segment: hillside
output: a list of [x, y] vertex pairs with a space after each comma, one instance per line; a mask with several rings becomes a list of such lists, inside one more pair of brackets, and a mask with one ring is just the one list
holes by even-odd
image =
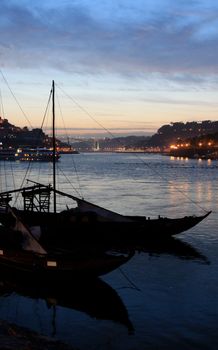
[[96, 149], [99, 149], [103, 151], [111, 151], [119, 149], [132, 150], [137, 149], [146, 150], [154, 148], [158, 148], [162, 149], [168, 147], [172, 144], [181, 143], [182, 141], [189, 140], [189, 141], [193, 138], [198, 138], [204, 136], [213, 134], [218, 132], [218, 121], [211, 122], [213, 121], [206, 120], [201, 122], [189, 122], [185, 123], [179, 122], [167, 124], [160, 127], [155, 134], [150, 137], [146, 136], [132, 136], [112, 138], [97, 139], [91, 139], [74, 143], [72, 146], [81, 151], [88, 151]]
[[[25, 146], [38, 147], [48, 147], [52, 146], [52, 138], [45, 134], [41, 128], [36, 128], [29, 130], [26, 126], [21, 128], [12, 124], [6, 119], [3, 119], [0, 115], [0, 142], [1, 148], [16, 148]], [[58, 140], [56, 140], [58, 145], [63, 144]]]
[[171, 144], [177, 143], [181, 141], [189, 140], [195, 137], [199, 137], [218, 132], [218, 121], [211, 121], [208, 120], [200, 122], [188, 122], [186, 123], [178, 122], [165, 125], [158, 129], [157, 133], [152, 136], [147, 144], [150, 146], [168, 147]]
[[[134, 151], [139, 150], [143, 151], [155, 149], [156, 148], [162, 150], [165, 148], [169, 148], [171, 144], [178, 144], [183, 142], [196, 143], [202, 138], [211, 139], [217, 142], [218, 128], [218, 121], [205, 120], [201, 122], [189, 122], [185, 123], [181, 122], [171, 123], [160, 127], [155, 134], [150, 137], [148, 136], [130, 136], [111, 138], [101, 138], [97, 139], [91, 138], [73, 143], [71, 143], [74, 148], [79, 151], [94, 151], [98, 150], [105, 151], [129, 150]], [[0, 139], [1, 147], [8, 148], [8, 147], [17, 148], [15, 147], [29, 146], [36, 147], [43, 146], [48, 147], [52, 146], [52, 139], [39, 128], [37, 128], [30, 130], [26, 127], [21, 128], [9, 123], [9, 121], [0, 117]], [[65, 144], [59, 140], [56, 140], [57, 146], [62, 146]]]

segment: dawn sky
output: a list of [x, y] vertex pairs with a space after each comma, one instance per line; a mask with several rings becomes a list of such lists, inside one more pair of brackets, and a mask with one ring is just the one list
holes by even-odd
[[[43, 118], [52, 79], [56, 82], [57, 100], [56, 105], [60, 128], [64, 126], [89, 132], [93, 129], [98, 129], [101, 125], [115, 133], [121, 130], [128, 132], [140, 130], [147, 132], [155, 132], [158, 127], [171, 121], [218, 120], [218, 3], [213, 0], [102, 0], [0, 0], [0, 66], [3, 76], [0, 74], [1, 109], [0, 114], [14, 124], [21, 126], [40, 126]], [[29, 120], [29, 124], [11, 94], [4, 79], [5, 77], [13, 93]], [[62, 126], [62, 115], [65, 122]]]

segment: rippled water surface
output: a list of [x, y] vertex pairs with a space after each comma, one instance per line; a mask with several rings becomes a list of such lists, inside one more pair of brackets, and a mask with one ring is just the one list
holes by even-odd
[[[0, 318], [35, 330], [66, 342], [79, 349], [218, 349], [218, 231], [217, 227], [218, 197], [218, 162], [172, 159], [158, 155], [128, 154], [110, 154], [92, 153], [75, 155], [63, 155], [58, 163], [58, 177], [59, 189], [76, 195], [81, 195], [88, 200], [123, 214], [136, 214], [157, 217], [158, 215], [176, 217], [193, 214], [200, 215], [206, 210], [212, 210], [212, 214], [204, 221], [192, 229], [180, 235], [169, 244], [146, 246], [143, 252], [136, 252], [132, 259], [120, 268], [103, 277], [94, 285], [85, 282], [74, 286], [67, 293], [59, 287], [56, 306], [44, 293], [38, 298], [29, 292], [21, 289], [10, 293], [0, 288]], [[30, 169], [27, 163], [1, 162], [0, 184], [3, 190], [19, 187], [26, 172], [29, 179], [47, 183], [52, 177], [52, 167], [46, 163], [32, 163]], [[72, 203], [68, 200], [58, 199], [60, 208], [64, 209]]]

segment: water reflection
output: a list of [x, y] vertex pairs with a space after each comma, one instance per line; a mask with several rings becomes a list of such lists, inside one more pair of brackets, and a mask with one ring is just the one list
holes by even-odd
[[38, 300], [45, 300], [48, 309], [53, 309], [53, 315], [51, 323], [53, 336], [56, 334], [56, 308], [58, 306], [83, 312], [92, 317], [101, 320], [110, 320], [118, 323], [126, 327], [129, 333], [133, 333], [134, 329], [128, 315], [128, 312], [120, 297], [114, 289], [108, 284], [99, 278], [96, 279], [79, 281], [70, 285], [67, 282], [65, 285], [45, 283], [41, 285], [37, 283], [19, 283], [11, 279], [5, 279], [0, 281], [0, 295], [3, 297], [7, 297], [15, 293], [18, 295]]
[[[85, 279], [73, 280], [71, 285], [68, 280], [64, 283], [52, 283], [44, 281], [41, 285], [33, 279], [30, 284], [28, 280], [19, 281], [14, 279], [9, 275], [0, 274], [0, 295], [2, 300], [6, 307], [1, 309], [1, 318], [8, 320], [8, 315], [9, 311], [8, 306], [13, 299], [12, 307], [15, 314], [18, 303], [21, 314], [19, 313], [20, 318], [24, 317], [25, 321], [29, 328], [33, 328], [34, 323], [35, 311], [34, 306], [31, 310], [30, 316], [25, 316], [28, 300], [35, 300], [43, 304], [46, 308], [47, 317], [45, 317], [47, 328], [49, 327], [50, 331], [45, 333], [51, 334], [55, 337], [59, 337], [64, 332], [70, 336], [72, 329], [71, 323], [68, 324], [67, 329], [62, 326], [64, 311], [70, 312], [68, 320], [75, 320], [74, 322], [78, 323], [77, 315], [73, 315], [72, 310], [79, 311], [97, 320], [105, 320], [120, 324], [127, 330], [128, 334], [134, 334], [134, 326], [129, 316], [127, 307], [130, 306], [124, 304], [121, 298], [116, 291], [110, 285], [99, 278], [93, 279]], [[186, 259], [207, 264], [209, 263], [207, 257], [190, 245], [177, 238], [170, 237], [162, 239], [150, 239], [145, 242], [132, 245], [125, 245], [113, 247], [114, 251], [125, 253], [131, 251], [156, 257], [160, 257], [165, 254], [181, 259]], [[133, 260], [129, 259], [128, 264], [131, 272], [131, 265]], [[44, 307], [40, 309], [40, 315], [44, 315]], [[61, 313], [56, 311], [60, 308], [64, 308]], [[137, 259], [137, 253], [133, 259]], [[85, 321], [85, 325], [89, 322]]]
[[[183, 241], [178, 238], [175, 238], [170, 236], [163, 238], [159, 237], [157, 238], [144, 240], [144, 242], [135, 242], [135, 244], [127, 245], [125, 248], [140, 253], [146, 253], [150, 255], [150, 256], [154, 256], [158, 257], [165, 254], [174, 256], [181, 259], [192, 260], [202, 263], [207, 264], [211, 264], [208, 258], [198, 250], [190, 244]], [[121, 252], [124, 248], [124, 245], [121, 246]], [[119, 248], [117, 245], [116, 247], [117, 251]]]

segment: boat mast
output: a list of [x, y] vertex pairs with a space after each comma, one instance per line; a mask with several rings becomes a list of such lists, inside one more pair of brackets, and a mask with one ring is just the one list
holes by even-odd
[[52, 128], [53, 134], [52, 132], [53, 148], [53, 184], [54, 206], [54, 213], [56, 213], [56, 158], [55, 160], [56, 153], [56, 149], [55, 132], [55, 84], [53, 79], [52, 84], [52, 113], [53, 119]]

